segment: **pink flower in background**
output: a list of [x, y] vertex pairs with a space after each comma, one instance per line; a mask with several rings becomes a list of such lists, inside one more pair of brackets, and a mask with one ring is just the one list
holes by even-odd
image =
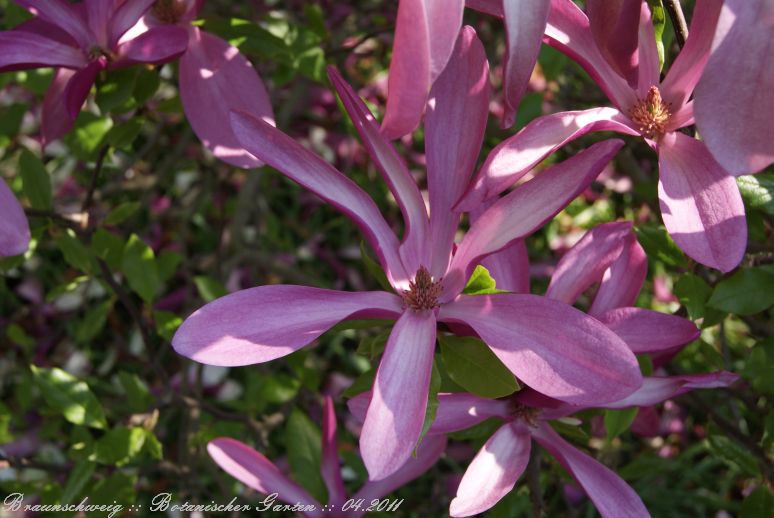
[[495, 203], [477, 219], [452, 255], [460, 215], [451, 209], [465, 189], [482, 143], [489, 100], [488, 67], [481, 43], [468, 26], [460, 34], [448, 66], [432, 88], [425, 128], [430, 217], [417, 185], [389, 141], [385, 139], [364, 103], [332, 68], [329, 75], [372, 158], [402, 210], [406, 231], [401, 244], [368, 195], [349, 179], [274, 127], [245, 113], [233, 113], [234, 132], [248, 151], [344, 212], [358, 225], [377, 255], [395, 293], [378, 292], [351, 293], [297, 286], [264, 286], [237, 292], [212, 302], [192, 314], [177, 331], [172, 344], [178, 353], [203, 363], [232, 366], [266, 362], [287, 355], [310, 343], [341, 320], [364, 318], [396, 319], [375, 379], [374, 394], [360, 440], [362, 456], [372, 479], [379, 480], [395, 472], [409, 457], [419, 438], [425, 415], [438, 321], [473, 329], [509, 369], [524, 383], [554, 398], [578, 404], [619, 399], [634, 391], [642, 381], [636, 359], [625, 343], [602, 324], [565, 303], [532, 295], [508, 294], [468, 296], [460, 294], [477, 262], [539, 228], [590, 184], [621, 146], [621, 141], [604, 141], [552, 168]]
[[22, 254], [27, 250], [30, 239], [30, 231], [27, 219], [22, 208], [12, 192], [3, 179], [0, 179], [0, 256], [10, 256]]
[[0, 71], [47, 67], [57, 67], [56, 75], [44, 99], [42, 113], [42, 139], [44, 145], [62, 136], [70, 130], [96, 78], [102, 70], [119, 68], [138, 63], [158, 64], [173, 60], [185, 50], [187, 41], [186, 32], [176, 27], [157, 27], [140, 35], [128, 36], [127, 32], [151, 6], [154, 0], [86, 0], [78, 5], [60, 0], [17, 0], [37, 16], [12, 30], [0, 33]]
[[392, 475], [384, 480], [368, 482], [351, 498], [355, 500], [364, 499], [367, 505], [350, 510], [341, 509], [348, 500], [341, 474], [340, 462], [337, 451], [335, 410], [331, 398], [326, 396], [324, 402], [322, 432], [321, 474], [328, 491], [328, 505], [333, 507], [325, 509], [303, 488], [288, 478], [265, 456], [239, 441], [228, 438], [217, 438], [209, 442], [207, 449], [214, 461], [224, 470], [247, 486], [264, 494], [277, 494], [279, 500], [289, 503], [313, 506], [315, 510], [301, 513], [310, 518], [326, 517], [341, 518], [355, 518], [363, 515], [372, 500], [379, 499], [420, 476], [433, 466], [442, 454], [446, 444], [445, 437], [438, 435], [427, 437], [417, 452], [417, 456], [410, 458]]
[[[698, 262], [726, 272], [736, 267], [742, 259], [747, 241], [747, 230], [743, 203], [734, 177], [718, 163], [703, 143], [677, 130], [693, 124], [693, 103], [690, 98], [707, 61], [722, 0], [699, 0], [694, 11], [689, 38], [663, 80], [659, 76], [659, 61], [649, 8], [644, 0], [591, 0], [587, 2], [590, 19], [570, 0], [552, 0], [544, 40], [578, 62], [602, 88], [616, 107], [557, 113], [535, 120], [514, 136], [504, 141], [490, 154], [469, 191], [457, 207], [462, 210], [472, 210], [484, 200], [498, 195], [551, 153], [568, 142], [591, 131], [613, 131], [642, 136], [659, 155], [659, 198], [664, 224], [672, 237], [684, 252]], [[470, 5], [503, 16], [502, 4], [497, 1], [477, 0]], [[636, 8], [638, 16], [631, 16]]]
[[774, 95], [774, 0], [726, 0], [721, 11], [711, 54], [695, 92], [695, 113], [696, 123], [707, 146], [719, 163], [735, 176], [757, 172], [774, 162]]

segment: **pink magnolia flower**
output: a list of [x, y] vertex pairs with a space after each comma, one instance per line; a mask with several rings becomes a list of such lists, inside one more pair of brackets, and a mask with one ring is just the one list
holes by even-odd
[[253, 66], [239, 50], [222, 39], [193, 25], [192, 21], [197, 17], [204, 0], [156, 0], [153, 7], [131, 32], [135, 34], [142, 34], [162, 28], [184, 30], [187, 36], [187, 47], [179, 62], [179, 80], [180, 96], [186, 116], [194, 131], [205, 146], [218, 158], [234, 166], [245, 168], [259, 167], [263, 164], [243, 149], [231, 128], [229, 117], [230, 110], [246, 111], [273, 124], [273, 113], [266, 88]]
[[265, 456], [239, 441], [228, 438], [217, 438], [209, 442], [207, 449], [210, 455], [221, 468], [247, 486], [267, 495], [276, 494], [278, 499], [292, 505], [298, 504], [313, 509], [301, 513], [310, 518], [326, 517], [339, 518], [355, 518], [363, 515], [372, 500], [379, 499], [420, 476], [435, 464], [445, 449], [446, 439], [439, 435], [428, 437], [417, 451], [417, 456], [409, 458], [392, 476], [379, 481], [368, 481], [351, 499], [356, 501], [363, 498], [367, 505], [346, 510], [347, 496], [341, 474], [336, 442], [336, 418], [332, 399], [326, 395], [324, 402], [322, 432], [321, 474], [328, 491], [328, 502], [324, 507], [303, 488], [288, 478]]
[[30, 231], [27, 219], [21, 206], [4, 180], [0, 179], [0, 256], [10, 256], [22, 254], [27, 250], [30, 238]]
[[758, 172], [774, 161], [774, 141], [771, 137], [774, 117], [774, 39], [774, 2], [770, 0], [726, 0], [721, 11], [711, 54], [695, 92], [695, 113], [696, 123], [707, 146], [719, 163], [734, 175]]
[[[471, 188], [458, 206], [460, 210], [470, 210], [486, 199], [497, 195], [555, 150], [571, 140], [592, 131], [610, 130], [643, 137], [659, 156], [659, 199], [664, 223], [670, 234], [683, 251], [698, 262], [728, 272], [739, 264], [746, 248], [747, 230], [743, 203], [734, 177], [718, 163], [703, 143], [677, 130], [693, 124], [693, 102], [689, 99], [707, 61], [722, 0], [699, 0], [695, 6], [689, 39], [662, 82], [659, 77], [659, 63], [650, 11], [645, 0], [589, 0], [589, 18], [570, 0], [552, 0], [544, 41], [577, 61], [603, 89], [616, 107], [557, 113], [534, 121], [514, 136], [502, 142], [488, 157]], [[617, 30], [616, 19], [625, 28], [633, 26], [632, 9], [638, 10], [637, 31], [628, 31], [636, 40], [635, 53], [627, 51], [633, 45], [625, 30]], [[476, 0], [473, 5], [503, 15], [502, 6], [499, 1]]]
[[355, 183], [274, 127], [245, 113], [232, 114], [234, 131], [246, 150], [340, 209], [359, 226], [378, 257], [394, 292], [344, 292], [297, 286], [265, 286], [239, 291], [212, 302], [192, 314], [177, 331], [172, 344], [179, 353], [202, 363], [234, 366], [265, 362], [287, 355], [310, 343], [341, 320], [364, 318], [396, 319], [375, 379], [374, 394], [360, 441], [362, 454], [372, 480], [381, 479], [396, 471], [409, 457], [421, 433], [426, 409], [438, 321], [466, 326], [480, 336], [508, 368], [526, 384], [554, 398], [575, 403], [620, 399], [635, 390], [642, 380], [634, 355], [620, 338], [596, 320], [562, 302], [531, 295], [506, 294], [470, 296], [460, 294], [477, 261], [537, 229], [590, 184], [621, 146], [621, 141], [604, 141], [545, 172], [495, 203], [479, 217], [452, 254], [459, 217], [451, 208], [466, 186], [483, 139], [489, 98], [488, 67], [482, 45], [468, 26], [462, 30], [447, 68], [433, 86], [425, 130], [430, 208], [429, 217], [419, 189], [389, 141], [385, 139], [364, 103], [332, 68], [329, 74], [351, 119], [402, 210], [406, 231], [401, 244], [373, 202]]
[[60, 137], [72, 128], [76, 117], [98, 75], [102, 70], [119, 68], [138, 63], [158, 64], [173, 60], [186, 49], [186, 32], [176, 27], [159, 27], [140, 35], [128, 37], [126, 33], [152, 4], [154, 0], [86, 0], [78, 5], [60, 0], [16, 0], [37, 16], [12, 30], [0, 33], [0, 71], [47, 67], [57, 67], [56, 75], [44, 99], [42, 113], [42, 139], [45, 144]]

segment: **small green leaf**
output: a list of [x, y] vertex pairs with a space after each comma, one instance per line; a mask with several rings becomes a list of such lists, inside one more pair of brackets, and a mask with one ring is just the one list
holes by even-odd
[[153, 314], [157, 333], [163, 338], [170, 342], [174, 334], [182, 323], [183, 321], [181, 317], [173, 313], [165, 311], [154, 311]]
[[84, 489], [91, 479], [96, 467], [94, 462], [87, 460], [81, 460], [76, 463], [69, 476], [60, 499], [61, 504], [66, 505], [72, 502]]
[[736, 178], [737, 183], [744, 200], [749, 207], [759, 209], [771, 215], [774, 215], [774, 174], [770, 173], [757, 173], [759, 174], [742, 176]]
[[733, 440], [717, 433], [713, 433], [707, 440], [707, 446], [711, 453], [722, 459], [727, 463], [738, 468], [748, 476], [758, 476], [759, 472], [758, 464], [756, 459], [748, 450], [741, 446]]
[[66, 420], [74, 424], [103, 429], [107, 424], [101, 405], [86, 383], [79, 380], [70, 374], [58, 368], [43, 368], [32, 365], [31, 368], [35, 382], [47, 403], [51, 408], [62, 413]]
[[770, 518], [771, 514], [774, 509], [774, 494], [765, 486], [759, 486], [756, 490], [751, 493], [743, 502], [739, 518]]
[[688, 273], [681, 276], [677, 281], [674, 287], [674, 292], [682, 304], [686, 307], [689, 316], [692, 320], [696, 320], [704, 316], [706, 302], [712, 292], [712, 288], [701, 278], [693, 274]]
[[129, 149], [134, 141], [139, 135], [146, 122], [144, 118], [140, 117], [133, 117], [133, 118], [114, 126], [106, 133], [102, 143], [118, 149]]
[[94, 232], [91, 241], [91, 249], [95, 254], [106, 262], [111, 270], [118, 270], [121, 266], [123, 255], [124, 243], [123, 239], [119, 236], [100, 228]]
[[365, 356], [372, 360], [377, 358], [383, 352], [392, 329], [388, 329], [374, 336], [369, 336], [362, 339], [358, 346], [356, 352]]
[[129, 373], [125, 371], [121, 371], [118, 375], [119, 382], [125, 393], [127, 398], [128, 405], [131, 411], [139, 413], [148, 410], [154, 399], [144, 381], [140, 377], [135, 374]]
[[62, 253], [66, 262], [75, 268], [83, 272], [87, 272], [91, 271], [93, 257], [90, 251], [78, 238], [72, 229], [67, 229], [56, 237], [55, 242]]
[[645, 250], [650, 261], [654, 260], [658, 260], [669, 266], [674, 266], [684, 268], [688, 264], [685, 256], [677, 246], [667, 232], [663, 226], [644, 225], [635, 227], [635, 231], [638, 240]]
[[438, 394], [441, 386], [441, 376], [437, 364], [438, 359], [437, 356], [434, 358], [429, 387], [428, 400], [423, 426], [412, 455], [416, 457], [418, 449], [435, 420], [439, 404]]
[[108, 315], [112, 309], [113, 305], [113, 300], [107, 300], [88, 310], [84, 318], [78, 322], [75, 332], [75, 339], [78, 344], [87, 344], [101, 332], [105, 325]]
[[101, 144], [105, 136], [114, 124], [109, 117], [100, 117], [88, 112], [81, 112], [78, 117], [73, 131], [65, 137], [65, 141], [78, 159], [85, 161], [92, 161], [96, 159]]
[[477, 265], [472, 274], [466, 286], [463, 291], [464, 294], [471, 295], [477, 295], [503, 293], [507, 293], [506, 291], [496, 289], [496, 280], [492, 278], [487, 268], [481, 265]]
[[168, 250], [163, 250], [156, 260], [157, 267], [159, 278], [161, 282], [167, 282], [177, 271], [179, 265], [185, 259], [182, 255], [176, 252]]
[[158, 460], [163, 459], [163, 446], [162, 444], [151, 430], [145, 430], [146, 434], [145, 441], [143, 446], [143, 450], [146, 455], [153, 459]]
[[[89, 492], [89, 504], [106, 506], [118, 503], [124, 503], [124, 508], [128, 502], [136, 502], [135, 486], [137, 485], [137, 479], [136, 475], [131, 476], [120, 471], [116, 471], [98, 482], [94, 486]], [[105, 518], [107, 515], [104, 510], [99, 511], [91, 511], [86, 514], [91, 518]]]
[[725, 311], [742, 315], [750, 315], [765, 310], [774, 304], [774, 273], [764, 267], [745, 269], [738, 271], [728, 278], [718, 283], [707, 304], [715, 308]]
[[105, 225], [118, 225], [123, 222], [136, 212], [141, 207], [141, 203], [137, 202], [123, 202], [111, 211], [106, 217], [104, 221]]
[[126, 464], [136, 457], [142, 450], [144, 442], [146, 438], [146, 432], [143, 428], [135, 427], [131, 428], [120, 426], [109, 431], [96, 442], [96, 461], [104, 464], [121, 466]]
[[298, 409], [294, 407], [289, 417], [285, 431], [286, 447], [290, 469], [294, 479], [310, 492], [317, 500], [323, 502], [327, 501], [327, 491], [323, 480], [320, 474], [321, 456], [321, 433], [314, 423]]
[[363, 373], [355, 379], [355, 380], [342, 394], [343, 397], [348, 399], [368, 391], [372, 389], [376, 373], [376, 369], [372, 369]]
[[155, 299], [161, 284], [158, 274], [153, 250], [139, 238], [136, 234], [132, 234], [124, 247], [122, 265], [122, 269], [126, 277], [130, 287], [144, 300], [149, 303]]
[[604, 411], [604, 422], [607, 433], [607, 440], [610, 441], [624, 432], [630, 427], [638, 412], [638, 408], [636, 407], [617, 410], [609, 409]]
[[210, 302], [216, 299], [224, 296], [228, 293], [225, 287], [217, 280], [207, 276], [194, 276], [194, 282], [201, 298], [206, 302]]
[[131, 107], [132, 94], [137, 80], [138, 70], [136, 67], [133, 67], [120, 70], [115, 70], [110, 72], [106, 80], [97, 85], [97, 91], [95, 99], [102, 113], [108, 113], [116, 111], [125, 111]]
[[27, 105], [16, 103], [8, 106], [0, 107], [0, 136], [14, 138], [19, 131], [24, 116], [27, 111]]
[[498, 398], [512, 394], [520, 388], [516, 378], [483, 341], [472, 337], [465, 337], [447, 336], [438, 334], [438, 339], [444, 364], [451, 379], [456, 383], [471, 393], [488, 398]]
[[32, 207], [41, 210], [49, 210], [52, 206], [52, 190], [50, 176], [44, 165], [38, 157], [26, 149], [22, 149], [19, 158], [19, 168], [23, 183], [23, 191], [25, 195], [29, 200]]

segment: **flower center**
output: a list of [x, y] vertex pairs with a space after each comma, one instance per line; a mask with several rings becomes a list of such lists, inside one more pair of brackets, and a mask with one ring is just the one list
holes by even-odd
[[536, 427], [538, 418], [540, 414], [540, 410], [541, 409], [527, 406], [520, 403], [516, 403], [513, 410], [513, 416], [517, 419], [521, 419], [525, 421], [528, 425], [532, 427]]
[[651, 86], [645, 99], [642, 99], [630, 109], [629, 115], [632, 120], [638, 127], [638, 129], [644, 137], [652, 139], [663, 136], [666, 126], [669, 121], [672, 114], [671, 109], [671, 103], [666, 103], [662, 98], [659, 89], [655, 86]]
[[413, 281], [410, 281], [408, 290], [404, 290], [402, 296], [403, 300], [407, 307], [417, 311], [432, 309], [439, 307], [438, 298], [442, 291], [441, 280], [433, 281], [431, 274], [424, 266], [420, 266]]
[[186, 5], [184, 0], [156, 0], [156, 1], [152, 9], [153, 13], [158, 20], [166, 24], [174, 24], [178, 23], [186, 11]]

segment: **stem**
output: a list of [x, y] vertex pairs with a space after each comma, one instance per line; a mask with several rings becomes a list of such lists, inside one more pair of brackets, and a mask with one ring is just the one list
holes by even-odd
[[688, 28], [682, 8], [681, 4], [679, 0], [664, 0], [664, 5], [669, 15], [673, 25], [677, 42], [680, 48], [683, 48], [688, 37]]
[[544, 512], [542, 494], [540, 484], [540, 477], [542, 450], [534, 440], [532, 444], [529, 463], [526, 469], [526, 479], [529, 490], [532, 507], [532, 514], [533, 518], [542, 518]]
[[100, 150], [93, 170], [91, 179], [87, 194], [80, 211], [85, 212], [91, 207], [99, 178], [106, 156], [109, 150], [109, 145], [104, 145]]

